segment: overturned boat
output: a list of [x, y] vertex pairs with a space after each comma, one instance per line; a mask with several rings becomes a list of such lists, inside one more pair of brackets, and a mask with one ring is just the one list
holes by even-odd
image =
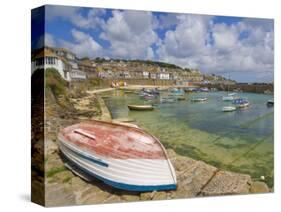
[[111, 186], [119, 189], [135, 191], [174, 190], [177, 184], [175, 172], [171, 163], [163, 146], [157, 138], [149, 134], [138, 128], [110, 122], [98, 121], [97, 120], [76, 124], [65, 128], [60, 131], [58, 135], [59, 145], [60, 149], [64, 156], [77, 166], [81, 171], [85, 172], [89, 175], [99, 179]]

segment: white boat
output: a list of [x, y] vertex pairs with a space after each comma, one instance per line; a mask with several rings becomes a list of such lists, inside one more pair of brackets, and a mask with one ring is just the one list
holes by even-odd
[[160, 103], [174, 103], [176, 101], [175, 98], [171, 97], [161, 97], [160, 99]]
[[142, 191], [175, 190], [177, 185], [175, 171], [168, 157], [165, 149], [157, 138], [138, 128], [110, 122], [98, 121], [94, 120], [87, 122], [81, 123], [69, 126], [61, 130], [58, 135], [59, 147], [64, 156], [80, 170], [92, 177], [96, 178], [113, 187], [120, 189], [134, 191]]
[[199, 98], [194, 98], [190, 100], [193, 102], [204, 102], [208, 100], [208, 98], [206, 97], [197, 97]]
[[231, 112], [236, 110], [236, 107], [232, 106], [224, 106], [222, 109], [223, 112]]

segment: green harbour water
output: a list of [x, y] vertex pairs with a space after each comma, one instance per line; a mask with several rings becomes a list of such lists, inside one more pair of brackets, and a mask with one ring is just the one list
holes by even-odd
[[[248, 93], [239, 93], [239, 97], [247, 97], [251, 104], [250, 107], [232, 112], [222, 112], [222, 107], [232, 104], [222, 101], [222, 96], [227, 95], [227, 92], [219, 92], [197, 93], [185, 94], [187, 100], [161, 104], [156, 101], [152, 102], [145, 101], [136, 94], [126, 93], [120, 90], [106, 93], [104, 99], [111, 113], [113, 119], [126, 118], [135, 120], [136, 124], [150, 133], [159, 138], [163, 145], [167, 148], [171, 148], [181, 155], [204, 161], [221, 169], [249, 174], [256, 180], [259, 180], [261, 176], [265, 176], [265, 182], [271, 187], [273, 186], [274, 166], [274, 107], [267, 107], [266, 102], [270, 99], [274, 99], [272, 95]], [[155, 110], [151, 111], [128, 111], [127, 104], [150, 104], [155, 102]], [[208, 102], [191, 103], [190, 98], [199, 97], [208, 97]]]

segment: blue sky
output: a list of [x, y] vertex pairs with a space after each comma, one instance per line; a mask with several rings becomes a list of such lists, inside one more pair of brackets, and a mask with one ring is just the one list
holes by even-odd
[[[77, 54], [78, 57], [88, 57], [93, 58], [98, 57], [113, 58], [154, 60], [173, 63], [182, 67], [197, 68], [204, 73], [224, 75], [241, 82], [272, 82], [274, 66], [274, 30], [273, 19], [260, 19], [204, 15], [170, 13], [139, 11], [117, 10], [94, 8], [55, 6], [45, 6], [45, 37], [38, 21], [32, 18], [32, 48], [38, 48], [45, 44], [50, 46], [67, 48]], [[40, 14], [38, 10], [33, 12], [34, 16]]]

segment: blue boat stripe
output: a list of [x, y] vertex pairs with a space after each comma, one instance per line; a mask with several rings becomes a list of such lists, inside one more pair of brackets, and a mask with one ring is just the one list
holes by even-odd
[[[176, 184], [157, 185], [135, 185], [122, 183], [113, 181], [100, 176], [92, 172], [78, 164], [74, 162], [73, 162], [77, 167], [86, 173], [104, 182], [104, 183], [116, 188], [124, 190], [135, 191], [145, 192], [146, 191], [153, 191], [170, 190], [174, 190], [177, 188]], [[67, 157], [66, 154], [65, 156]], [[69, 159], [71, 160], [70, 157]]]
[[66, 147], [63, 143], [62, 145], [64, 146], [73, 153], [79, 156], [80, 157], [81, 157], [92, 162], [102, 166], [104, 167], [108, 167], [110, 165], [106, 163], [99, 159], [93, 158], [95, 157], [90, 157], [79, 152], [73, 150], [73, 149]]

